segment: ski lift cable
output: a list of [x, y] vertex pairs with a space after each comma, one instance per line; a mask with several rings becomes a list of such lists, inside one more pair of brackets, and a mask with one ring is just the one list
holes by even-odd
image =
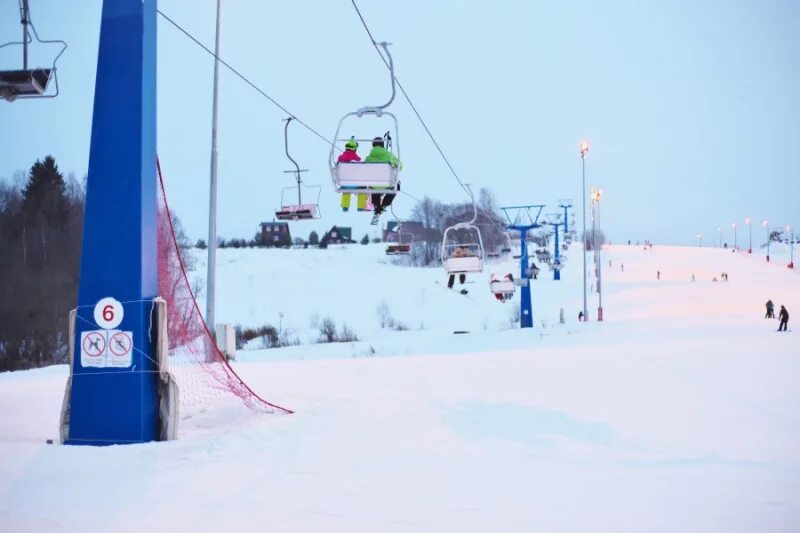
[[[453, 176], [468, 196], [474, 197], [459, 177], [454, 168], [446, 156], [406, 91], [399, 80], [396, 76], [394, 78], [397, 85], [428, 135], [434, 145], [448, 167]], [[378, 54], [388, 69], [390, 67], [389, 63], [380, 50], [379, 45], [375, 40], [355, 0], [350, 0], [362, 24]]]
[[161, 11], [157, 10], [158, 14], [180, 31], [196, 44], [217, 60], [234, 74], [247, 84], [280, 109], [286, 113], [312, 133], [321, 139], [327, 144], [332, 144], [331, 141], [316, 130], [300, 119], [236, 69], [221, 58], [216, 55], [212, 50], [207, 47], [185, 29]]
[[[277, 107], [283, 111], [312, 133], [329, 145], [333, 144], [330, 140], [292, 113], [249, 79], [206, 46], [187, 30], [160, 10], [157, 10], [158, 14], [206, 52], [217, 60], [234, 74]], [[406, 191], [398, 191], [418, 203], [422, 203], [422, 201]], [[405, 99], [409, 100], [407, 94]]]

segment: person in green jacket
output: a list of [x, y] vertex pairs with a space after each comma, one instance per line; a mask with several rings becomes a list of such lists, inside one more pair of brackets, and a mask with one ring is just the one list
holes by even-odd
[[[366, 163], [388, 163], [402, 171], [402, 163], [398, 158], [385, 148], [385, 143], [383, 137], [375, 137], [372, 142], [372, 148], [370, 152], [363, 161]], [[380, 215], [384, 210], [390, 206], [394, 199], [395, 193], [393, 192], [389, 194], [373, 193], [371, 197], [374, 210], [374, 215], [371, 224], [376, 225]]]

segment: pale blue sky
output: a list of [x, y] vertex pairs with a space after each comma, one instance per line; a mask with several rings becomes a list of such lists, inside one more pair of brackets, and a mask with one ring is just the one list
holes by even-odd
[[[579, 140], [586, 137], [592, 146], [587, 165], [587, 183], [603, 187], [603, 226], [612, 241], [643, 239], [672, 243], [694, 243], [698, 230], [714, 240], [721, 225], [731, 243], [730, 223], [767, 218], [774, 224], [800, 224], [800, 55], [796, 31], [800, 26], [800, 3], [788, 0], [564, 1], [557, 2], [420, 0], [393, 1], [361, 0], [358, 4], [377, 39], [392, 42], [396, 72], [463, 181], [493, 189], [500, 204], [547, 203], [551, 211], [560, 197], [580, 198]], [[362, 106], [383, 103], [389, 93], [388, 76], [348, 0], [303, 1], [223, 0], [221, 55], [299, 117], [330, 138], [341, 115]], [[63, 171], [83, 175], [87, 168], [101, 1], [31, 0], [32, 17], [42, 37], [64, 39], [70, 44], [59, 65], [62, 94], [55, 100], [0, 102], [0, 177], [30, 166], [35, 159], [53, 153]], [[212, 59], [159, 17], [159, 149], [171, 203], [193, 240], [207, 233]], [[283, 149], [282, 112], [222, 68], [220, 104], [219, 235], [249, 237], [279, 204], [281, 187], [290, 185]], [[400, 118], [404, 190], [417, 197], [428, 195], [450, 202], [465, 198], [404, 100], [399, 96], [392, 109]], [[352, 226], [357, 237], [371, 229], [366, 215], [340, 213], [327, 171], [327, 144], [295, 124], [291, 131], [293, 155], [308, 172], [306, 181], [323, 185], [321, 221], [291, 224], [293, 233], [306, 236], [311, 229], [323, 230], [335, 223]], [[215, 0], [160, 0], [159, 8], [213, 47]], [[17, 0], [0, 0], [0, 36], [4, 41], [19, 38]], [[21, 59], [6, 49], [0, 51], [1, 68], [16, 68]], [[403, 195], [396, 202], [398, 215], [408, 214], [414, 201]]]

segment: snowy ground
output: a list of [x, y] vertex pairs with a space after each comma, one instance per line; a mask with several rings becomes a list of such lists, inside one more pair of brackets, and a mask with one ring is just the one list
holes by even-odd
[[[485, 275], [469, 286], [468, 298], [436, 285], [442, 270], [406, 268], [389, 263], [378, 246], [351, 246], [319, 251], [222, 250], [219, 260], [218, 319], [244, 325], [283, 324], [304, 342], [316, 336], [311, 324], [327, 316], [348, 324], [362, 341], [350, 344], [308, 344], [275, 350], [248, 349], [239, 353], [237, 369], [265, 398], [296, 410], [292, 416], [250, 414], [233, 400], [186, 410], [178, 442], [99, 448], [47, 446], [44, 439], [57, 437], [57, 420], [67, 370], [64, 366], [0, 375], [0, 531], [213, 531], [254, 526], [265, 531], [464, 531], [775, 532], [800, 530], [800, 347], [796, 332], [776, 333], [777, 321], [763, 318], [767, 298], [800, 317], [800, 272], [786, 270], [785, 250], [774, 246], [770, 265], [761, 256], [708, 248], [611, 246], [604, 252], [604, 324], [575, 322], [581, 305], [579, 248], [573, 247], [562, 282], [540, 279], [533, 284], [535, 329], [511, 329], [512, 302], [501, 304], [490, 298]], [[376, 308], [382, 301], [409, 331], [390, 332], [379, 327]], [[500, 262], [491, 269], [502, 274], [514, 266]], [[565, 308], [567, 324], [558, 325], [559, 309]], [[590, 317], [595, 318], [596, 294], [591, 294]], [[724, 270], [730, 282], [712, 282]]]

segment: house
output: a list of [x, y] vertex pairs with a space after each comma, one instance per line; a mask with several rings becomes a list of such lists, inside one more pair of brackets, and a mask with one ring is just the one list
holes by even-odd
[[[384, 230], [382, 238], [383, 242], [399, 242], [402, 234], [402, 243], [409, 243], [413, 241], [422, 241], [431, 238], [431, 231], [426, 229], [421, 222], [415, 221], [406, 221], [402, 222], [394, 221], [388, 221]], [[441, 233], [437, 236], [441, 240]], [[433, 239], [437, 238], [434, 234]], [[398, 227], [400, 230], [398, 233]]]
[[288, 224], [288, 222], [276, 221], [272, 222], [262, 222], [260, 225], [261, 228], [260, 241], [261, 246], [274, 247], [289, 247], [293, 244]]
[[336, 244], [353, 243], [352, 236], [352, 228], [348, 227], [343, 227], [333, 226], [328, 232], [327, 231], [321, 240], [328, 244]]

